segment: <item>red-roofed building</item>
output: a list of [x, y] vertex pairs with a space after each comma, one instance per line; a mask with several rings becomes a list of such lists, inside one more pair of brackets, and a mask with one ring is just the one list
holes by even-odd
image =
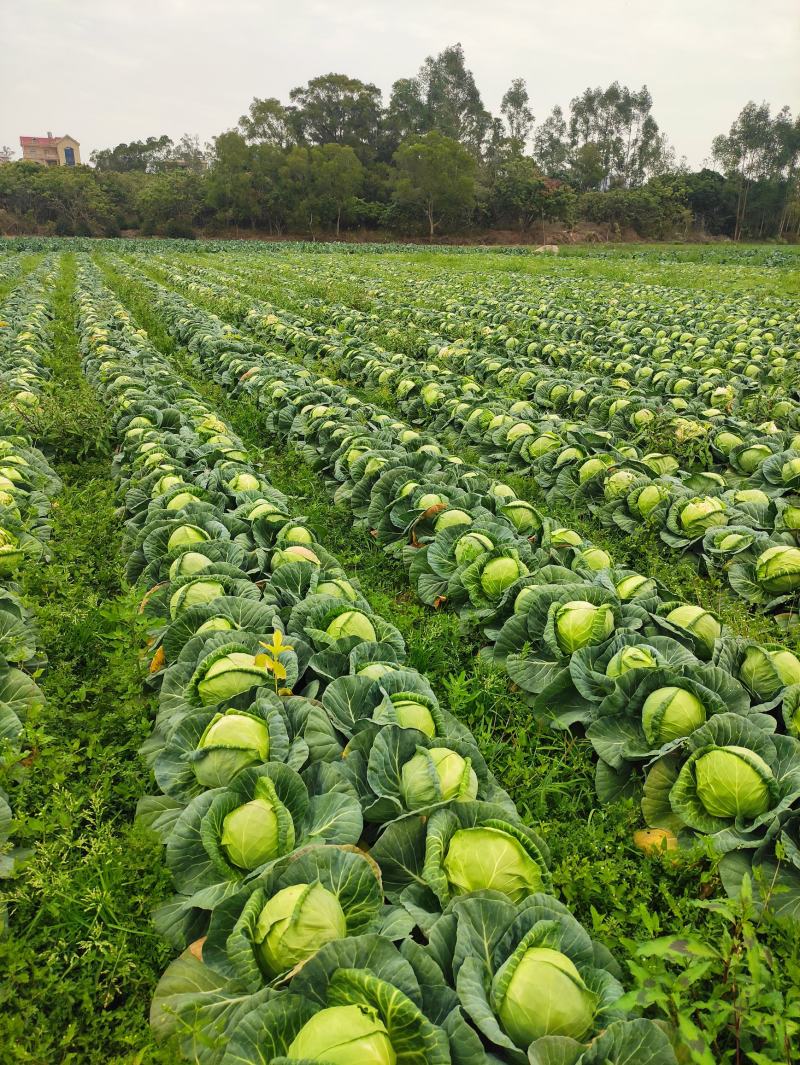
[[79, 142], [68, 135], [60, 137], [54, 137], [49, 131], [46, 137], [20, 136], [20, 142], [23, 160], [35, 161], [48, 166], [74, 166], [81, 165]]

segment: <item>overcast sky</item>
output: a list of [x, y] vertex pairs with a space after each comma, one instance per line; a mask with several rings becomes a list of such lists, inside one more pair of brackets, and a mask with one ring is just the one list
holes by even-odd
[[309, 0], [0, 0], [0, 143], [19, 149], [19, 135], [70, 134], [80, 141], [85, 161], [92, 149], [166, 132], [176, 140], [183, 132], [198, 133], [203, 141], [235, 124], [254, 96], [276, 96], [287, 102], [289, 89], [319, 74], [338, 71], [378, 84], [387, 96], [394, 79], [415, 74], [424, 57], [460, 40], [486, 106], [495, 112], [512, 77], [525, 77], [538, 121], [557, 103], [564, 107], [587, 86], [619, 80], [635, 89], [646, 82], [654, 99], [654, 115], [678, 153], [697, 166], [709, 155], [711, 137], [725, 131], [748, 98], [800, 110], [800, 2], [796, 0], [423, 0], [346, 0], [337, 4]]

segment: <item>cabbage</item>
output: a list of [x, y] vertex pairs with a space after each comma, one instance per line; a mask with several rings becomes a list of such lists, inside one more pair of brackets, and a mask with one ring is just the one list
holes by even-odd
[[414, 728], [431, 738], [436, 735], [436, 726], [431, 712], [428, 706], [409, 697], [395, 697], [391, 699], [397, 722], [402, 728]]
[[169, 573], [169, 577], [171, 581], [180, 576], [187, 576], [196, 574], [203, 570], [212, 567], [212, 561], [206, 556], [198, 552], [189, 551], [184, 553], [174, 560], [170, 566]]
[[357, 610], [349, 610], [341, 613], [334, 618], [327, 627], [326, 632], [331, 638], [336, 639], [347, 637], [357, 637], [361, 640], [373, 642], [377, 640], [377, 635], [373, 624], [365, 614]]
[[271, 561], [271, 569], [274, 571], [284, 565], [297, 562], [306, 563], [316, 566], [321, 566], [320, 558], [308, 547], [301, 545], [289, 545], [291, 546], [276, 551], [273, 555]]
[[754, 819], [765, 813], [771, 805], [770, 783], [774, 780], [772, 770], [762, 758], [749, 749], [736, 746], [715, 748], [700, 756], [694, 764], [697, 797], [706, 811], [713, 816], [728, 819], [742, 818]]
[[460, 525], [471, 525], [473, 520], [471, 516], [463, 510], [454, 509], [443, 512], [436, 520], [434, 524], [434, 528], [437, 533], [445, 529]]
[[587, 1035], [592, 1026], [597, 1006], [597, 995], [588, 989], [571, 959], [561, 952], [547, 947], [530, 947], [521, 954], [515, 954], [498, 970], [493, 987], [503, 990], [498, 1009], [498, 1017], [506, 1033], [518, 1047], [524, 1050], [535, 1040], [547, 1036], [561, 1036], [580, 1041]]
[[266, 669], [256, 665], [254, 655], [241, 652], [231, 652], [215, 660], [207, 669], [203, 678], [198, 681], [197, 689], [201, 702], [206, 705], [215, 703], [225, 699], [231, 699], [255, 686], [259, 686], [269, 682], [270, 677]]
[[196, 749], [200, 757], [195, 758], [192, 763], [196, 779], [201, 786], [211, 788], [226, 786], [239, 771], [251, 765], [262, 763], [267, 760], [270, 747], [268, 727], [263, 720], [243, 712], [229, 711], [215, 715], [205, 730]]
[[307, 960], [326, 943], [346, 937], [347, 931], [346, 919], [337, 896], [318, 882], [292, 885], [277, 892], [264, 906], [257, 920], [254, 937], [260, 959], [269, 975], [276, 976]]
[[172, 552], [181, 547], [190, 545], [194, 543], [206, 542], [211, 539], [210, 535], [200, 527], [192, 525], [181, 525], [174, 529], [170, 535], [167, 544], [167, 551]]
[[454, 551], [454, 556], [458, 565], [466, 565], [488, 551], [492, 550], [494, 545], [487, 535], [479, 533], [466, 533], [457, 541]]
[[721, 499], [711, 496], [693, 498], [681, 509], [679, 521], [682, 528], [688, 536], [696, 537], [701, 535], [710, 528], [726, 524], [728, 520], [725, 503]]
[[289, 848], [281, 849], [279, 823], [276, 811], [277, 800], [265, 797], [258, 797], [237, 807], [225, 816], [222, 824], [221, 845], [231, 863], [242, 870], [252, 870], [278, 857], [294, 845], [294, 829], [288, 818], [290, 842]]
[[469, 759], [448, 748], [435, 747], [428, 749], [421, 749], [402, 766], [400, 792], [406, 808], [410, 810], [421, 808], [439, 802], [472, 800], [477, 797], [478, 781]]
[[542, 890], [543, 884], [541, 870], [519, 840], [504, 830], [487, 826], [456, 830], [450, 841], [443, 862], [443, 868], [453, 895], [459, 895], [475, 891], [496, 890], [506, 895], [514, 902], [519, 902], [528, 895]]
[[606, 667], [606, 676], [615, 680], [630, 670], [656, 668], [658, 664], [653, 653], [648, 647], [628, 646], [622, 648], [613, 655]]
[[647, 741], [654, 747], [662, 745], [672, 740], [689, 735], [705, 722], [707, 714], [703, 703], [690, 691], [674, 686], [666, 686], [650, 692], [642, 707], [642, 725]]
[[787, 594], [796, 591], [800, 586], [800, 549], [784, 545], [768, 548], [756, 559], [756, 578], [758, 582], [768, 593], [777, 594]]
[[204, 605], [225, 594], [224, 586], [217, 580], [199, 578], [181, 585], [172, 595], [169, 601], [169, 610], [170, 616], [173, 620], [180, 614], [195, 606]]
[[490, 560], [482, 570], [480, 581], [483, 591], [489, 598], [496, 599], [519, 578], [528, 574], [527, 567], [515, 558], [506, 556]]
[[560, 649], [564, 654], [569, 655], [582, 647], [600, 644], [610, 637], [614, 629], [614, 616], [611, 606], [607, 604], [597, 606], [586, 601], [577, 600], [565, 603], [557, 607], [554, 614], [556, 640]]
[[672, 609], [666, 616], [666, 620], [692, 634], [709, 656], [713, 652], [715, 641], [721, 636], [721, 625], [713, 615], [696, 605], [686, 604]]
[[747, 649], [739, 671], [739, 676], [742, 681], [760, 702], [765, 702], [773, 698], [785, 687], [791, 684], [800, 683], [800, 660], [791, 652], [774, 644], [765, 647], [753, 646]]
[[317, 1061], [331, 1065], [395, 1065], [396, 1055], [386, 1028], [377, 1011], [368, 1005], [353, 1004], [326, 1008], [319, 1011], [303, 1026], [285, 1052], [287, 1058]]

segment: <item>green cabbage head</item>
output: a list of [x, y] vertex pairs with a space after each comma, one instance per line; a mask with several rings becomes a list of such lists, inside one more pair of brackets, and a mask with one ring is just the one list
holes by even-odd
[[0, 529], [0, 574], [6, 575], [12, 572], [21, 565], [24, 558], [24, 553], [17, 538], [11, 533], [4, 529]]
[[442, 866], [452, 893], [456, 895], [485, 890], [498, 890], [517, 903], [530, 894], [542, 890], [543, 884], [541, 870], [519, 840], [509, 833], [499, 828], [485, 826], [456, 830], [449, 843]]
[[185, 576], [194, 575], [212, 566], [211, 560], [206, 556], [198, 552], [189, 551], [182, 554], [171, 563], [169, 573], [170, 580], [174, 580], [180, 576]]
[[356, 610], [349, 610], [341, 613], [331, 621], [326, 630], [327, 634], [334, 639], [354, 636], [365, 641], [376, 641], [377, 635], [373, 625], [369, 618], [363, 612]]
[[171, 552], [181, 547], [210, 540], [209, 534], [204, 530], [197, 526], [185, 524], [175, 528], [169, 537], [167, 545], [167, 550]]
[[593, 547], [581, 551], [576, 554], [572, 569], [576, 569], [582, 566], [592, 571], [597, 572], [611, 567], [612, 563], [611, 557], [604, 549]]
[[675, 739], [689, 735], [705, 722], [707, 716], [705, 707], [693, 693], [675, 686], [665, 686], [650, 693], [642, 706], [642, 725], [647, 741], [655, 747], [660, 746]]
[[436, 735], [436, 727], [434, 719], [428, 706], [423, 703], [408, 697], [395, 697], [391, 699], [398, 724], [404, 728], [414, 728], [431, 738]]
[[434, 528], [437, 533], [449, 528], [461, 525], [468, 525], [472, 524], [473, 518], [466, 512], [459, 509], [445, 510], [436, 520], [434, 524]]
[[753, 819], [763, 814], [769, 809], [772, 800], [770, 786], [775, 778], [768, 764], [753, 751], [737, 746], [716, 747], [701, 756], [695, 761], [694, 770], [697, 796], [704, 809], [712, 816], [729, 819], [739, 818]]
[[323, 1008], [302, 1027], [286, 1051], [286, 1058], [313, 1060], [332, 1065], [395, 1065], [397, 1057], [390, 1041], [388, 1032], [377, 1011], [368, 1005], [355, 1004]]
[[656, 593], [657, 589], [656, 583], [652, 578], [648, 578], [640, 574], [633, 573], [628, 575], [620, 580], [616, 585], [616, 590], [620, 600], [627, 601], [637, 597], [645, 597]]
[[680, 525], [686, 534], [693, 537], [701, 535], [710, 528], [727, 524], [728, 518], [726, 505], [721, 499], [711, 496], [693, 498], [682, 509], [680, 515]]
[[606, 676], [612, 679], [616, 679], [633, 669], [643, 669], [656, 668], [658, 664], [653, 653], [648, 647], [628, 646], [622, 648], [613, 655], [606, 667]]
[[533, 505], [527, 501], [517, 499], [509, 502], [501, 507], [501, 512], [511, 523], [518, 532], [525, 536], [529, 536], [538, 531], [541, 526], [541, 521]]
[[521, 954], [515, 954], [498, 970], [493, 987], [503, 994], [496, 1008], [500, 1022], [508, 1035], [519, 1048], [526, 1049], [534, 1040], [547, 1036], [561, 1036], [580, 1041], [590, 1032], [597, 1008], [597, 996], [587, 987], [571, 959], [561, 952], [547, 947], [530, 947]]
[[237, 807], [224, 817], [220, 842], [230, 862], [242, 870], [252, 870], [288, 852], [294, 845], [294, 828], [291, 818], [285, 818], [290, 830], [287, 845], [282, 846], [278, 810], [281, 804], [277, 798], [263, 794]]
[[611, 606], [607, 604], [597, 605], [584, 601], [578, 600], [565, 603], [558, 607], [555, 613], [555, 633], [558, 646], [564, 654], [569, 655], [583, 647], [597, 645], [609, 638], [614, 629], [614, 618]]
[[213, 788], [226, 786], [239, 771], [249, 766], [265, 762], [268, 757], [270, 747], [268, 727], [263, 720], [247, 713], [229, 710], [225, 713], [216, 714], [204, 731], [197, 746], [198, 757], [192, 763], [197, 781], [202, 787]]
[[636, 507], [642, 517], [647, 518], [669, 495], [668, 491], [664, 486], [656, 484], [651, 484], [645, 486], [639, 494], [636, 500]]
[[768, 549], [761, 554], [756, 561], [756, 578], [758, 582], [768, 593], [779, 594], [788, 594], [800, 588], [800, 549], [786, 545], [779, 545]]
[[490, 560], [482, 571], [480, 580], [483, 591], [489, 598], [496, 599], [519, 578], [528, 574], [528, 569], [522, 562], [512, 557], [502, 557]]
[[305, 961], [327, 943], [347, 936], [347, 927], [344, 913], [336, 895], [317, 881], [313, 883], [292, 885], [277, 892], [264, 906], [257, 921], [254, 938], [260, 959], [269, 975], [276, 976]]
[[255, 664], [255, 656], [244, 652], [230, 652], [213, 662], [206, 671], [204, 677], [198, 682], [197, 689], [202, 703], [208, 705], [227, 699], [231, 699], [255, 686], [266, 684], [270, 678], [267, 670]]
[[494, 545], [489, 537], [481, 533], [466, 533], [457, 541], [454, 551], [455, 560], [458, 565], [466, 565], [488, 551], [492, 550]]
[[702, 607], [690, 604], [686, 604], [675, 608], [667, 614], [666, 619], [670, 622], [684, 629], [693, 635], [710, 655], [713, 650], [715, 642], [721, 635], [721, 625], [713, 615], [706, 611]]
[[169, 610], [170, 616], [173, 620], [180, 614], [195, 606], [204, 605], [225, 594], [225, 589], [219, 581], [211, 579], [196, 579], [181, 586], [171, 595], [169, 602]]
[[791, 652], [778, 646], [754, 647], [747, 648], [739, 673], [740, 678], [761, 703], [770, 700], [785, 687], [792, 684], [800, 683], [800, 660]]
[[428, 749], [421, 748], [402, 766], [400, 790], [406, 808], [410, 810], [422, 808], [441, 801], [466, 801], [476, 799], [478, 790], [478, 780], [469, 759], [446, 747], [436, 747]]

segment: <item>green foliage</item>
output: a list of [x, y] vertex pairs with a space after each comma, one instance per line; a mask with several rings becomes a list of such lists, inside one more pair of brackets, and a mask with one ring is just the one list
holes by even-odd
[[435, 228], [445, 219], [465, 218], [473, 203], [475, 194], [475, 163], [467, 150], [455, 140], [434, 130], [421, 137], [404, 142], [395, 153], [397, 175], [395, 196], [400, 204], [417, 205], [428, 225], [429, 237], [433, 239]]
[[14, 770], [15, 834], [33, 853], [6, 892], [11, 930], [0, 939], [0, 961], [4, 974], [0, 996], [0, 1040], [18, 1062], [62, 1061], [167, 1063], [176, 1061], [171, 1047], [156, 1049], [148, 1032], [144, 1005], [168, 957], [150, 925], [151, 906], [167, 889], [157, 840], [131, 823], [142, 790], [143, 766], [136, 752], [150, 730], [151, 699], [143, 691], [137, 649], [145, 636], [136, 597], [123, 589], [118, 520], [110, 471], [105, 413], [80, 374], [71, 309], [72, 265], [68, 259], [56, 295], [55, 343], [50, 363], [53, 374], [36, 428], [38, 445], [53, 455], [65, 487], [53, 506], [52, 561], [25, 573], [25, 599], [35, 610], [49, 663], [39, 681], [48, 701], [28, 722], [26, 755]]

